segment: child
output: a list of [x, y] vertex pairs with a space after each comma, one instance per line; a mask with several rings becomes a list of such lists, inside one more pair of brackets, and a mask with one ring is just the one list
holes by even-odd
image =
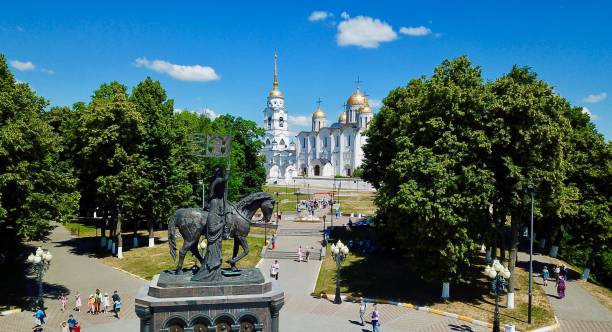
[[121, 302], [120, 300], [116, 300], [115, 303], [115, 316], [118, 320], [120, 318], [119, 315], [119, 314], [121, 307]]
[[74, 332], [81, 332], [81, 328], [80, 323], [77, 322], [74, 328]]
[[565, 296], [566, 283], [563, 276], [559, 276], [557, 284], [557, 289], [558, 297], [559, 299], [563, 299]]
[[94, 298], [93, 294], [90, 294], [88, 298], [88, 313], [94, 314], [95, 307], [94, 306]]
[[547, 286], [547, 282], [549, 277], [549, 272], [547, 268], [547, 266], [544, 266], [542, 273], [543, 282], [544, 286]]
[[74, 310], [79, 312], [82, 305], [82, 301], [80, 293], [77, 290], [75, 297], [75, 306]]
[[66, 294], [62, 294], [60, 297], [61, 307], [61, 311], [65, 311], [66, 310], [66, 306], [68, 301], [68, 296]]
[[67, 322], [65, 321], [60, 324], [61, 330], [63, 332], [69, 332], [69, 328]]
[[303, 253], [301, 245], [298, 248], [297, 252], [298, 258], [298, 262], [302, 262], [303, 260]]
[[104, 313], [107, 313], [109, 311], [110, 307], [110, 301], [108, 293], [105, 292], [104, 295], [103, 301], [104, 309]]

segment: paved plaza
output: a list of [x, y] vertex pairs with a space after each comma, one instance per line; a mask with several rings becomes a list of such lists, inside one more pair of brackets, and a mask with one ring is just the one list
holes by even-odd
[[[59, 323], [67, 319], [69, 313], [73, 313], [83, 327], [83, 331], [139, 331], [139, 321], [134, 312], [134, 296], [145, 281], [101, 263], [99, 259], [90, 255], [92, 248], [82, 248], [63, 226], [55, 229], [47, 243], [43, 247], [51, 250], [54, 256], [53, 264], [44, 277], [46, 291], [52, 290], [54, 294], [65, 289], [70, 293], [69, 312], [61, 312], [58, 299], [46, 298], [48, 316], [44, 331], [60, 331]], [[278, 283], [285, 292], [285, 305], [281, 311], [280, 322], [281, 331], [294, 332], [319, 331], [373, 331], [369, 321], [372, 305], [368, 304], [366, 324], [362, 327], [359, 323], [358, 304], [345, 302], [340, 305], [333, 304], [330, 300], [316, 299], [311, 296], [322, 261], [297, 262], [291, 259], [282, 259]], [[589, 332], [612, 331], [612, 313], [600, 303], [575, 281], [569, 281], [565, 299], [557, 299], [553, 281], [545, 288], [552, 306], [561, 323], [560, 332]], [[460, 320], [397, 306], [383, 304], [379, 306], [382, 330], [394, 332], [418, 331], [423, 332], [464, 331], [487, 331], [487, 328], [472, 325]], [[295, 252], [298, 246], [320, 248], [321, 235], [315, 231], [321, 229], [322, 225], [318, 223], [293, 222], [290, 214], [281, 222], [276, 251]], [[124, 304], [120, 320], [110, 314], [86, 315], [86, 296], [97, 289], [110, 294], [114, 289], [118, 290]], [[31, 311], [0, 317], [0, 331], [31, 331], [33, 324]], [[72, 311], [75, 291], [80, 291], [84, 302], [83, 311], [79, 313]], [[262, 259], [258, 265], [265, 277], [269, 279], [269, 268], [274, 259]], [[535, 256], [540, 262], [549, 263], [548, 256]], [[521, 253], [518, 261], [527, 261], [528, 256]], [[348, 218], [342, 216], [338, 224], [346, 223]], [[536, 278], [536, 284], [540, 285], [540, 280]], [[32, 242], [35, 247], [41, 244]], [[304, 233], [310, 235], [295, 235]]]

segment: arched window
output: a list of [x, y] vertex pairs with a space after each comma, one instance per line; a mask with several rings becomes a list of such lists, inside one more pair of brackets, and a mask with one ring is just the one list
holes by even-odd
[[306, 138], [303, 138], [302, 143], [302, 148], [304, 148], [305, 150], [306, 146]]
[[326, 136], [324, 139], [324, 147], [327, 147], [327, 144], [328, 140]]
[[349, 136], [347, 136], [347, 146], [349, 146], [350, 148], [351, 144], [351, 137]]
[[286, 145], [284, 139], [281, 139], [280, 144], [280, 145], [285, 146]]
[[270, 141], [268, 138], [266, 141], [266, 145], [270, 145]]
[[282, 127], [284, 126], [284, 121], [283, 117], [280, 117], [279, 120], [279, 126]]
[[268, 129], [271, 129], [272, 125], [272, 117], [268, 117]]
[[338, 147], [339, 147], [340, 138], [338, 135], [336, 138], [336, 142], [335, 146]]

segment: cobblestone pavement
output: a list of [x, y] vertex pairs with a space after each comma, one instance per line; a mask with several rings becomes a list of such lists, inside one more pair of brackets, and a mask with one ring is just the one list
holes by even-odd
[[[32, 246], [40, 246], [51, 251], [53, 255], [53, 260], [50, 268], [44, 276], [44, 286], [47, 321], [44, 327], [44, 331], [60, 331], [60, 323], [66, 320], [71, 312], [81, 324], [84, 331], [94, 331], [93, 326], [100, 326], [100, 331], [121, 331], [123, 326], [131, 326], [139, 321], [134, 312], [134, 298], [137, 291], [145, 282], [126, 273], [100, 263], [97, 258], [91, 257], [89, 249], [78, 246], [80, 242], [75, 241], [64, 227], [59, 226], [52, 233], [48, 242], [44, 243], [32, 242]], [[97, 287], [102, 293], [107, 292], [111, 295], [116, 289], [121, 297], [123, 306], [120, 319], [114, 318], [111, 313], [94, 315], [86, 314], [87, 308], [87, 296], [95, 291]], [[0, 331], [14, 332], [31, 331], [34, 325], [31, 311], [0, 317]], [[67, 312], [62, 312], [58, 296], [64, 292], [68, 293], [70, 299]], [[75, 302], [74, 297], [77, 291], [81, 293], [83, 304], [81, 312], [72, 311]], [[108, 329], [104, 326], [108, 325], [115, 328]], [[126, 331], [134, 331], [134, 329], [122, 329]]]
[[[558, 299], [554, 281], [549, 281], [546, 287], [543, 284], [540, 273], [534, 273], [534, 283], [544, 288], [555, 314], [559, 321], [561, 326], [557, 331], [566, 332], [595, 332], [612, 331], [612, 312], [582, 287], [578, 281], [573, 280], [567, 281], [566, 296], [562, 299]], [[543, 255], [534, 255], [534, 262], [543, 263], [536, 265], [548, 264], [550, 269], [552, 262], [549, 256]], [[519, 253], [518, 257], [519, 261], [528, 262], [529, 256], [524, 253]]]

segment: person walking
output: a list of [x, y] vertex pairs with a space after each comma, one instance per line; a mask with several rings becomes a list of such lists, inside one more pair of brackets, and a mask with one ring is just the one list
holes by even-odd
[[81, 332], [81, 328], [80, 323], [77, 322], [74, 329], [74, 332]]
[[115, 290], [112, 296], [113, 310], [114, 313], [116, 309], [116, 304], [119, 300], [120, 302], [120, 297], [117, 292], [117, 290]]
[[275, 249], [276, 245], [276, 234], [275, 232], [272, 236], [271, 241], [272, 249]]
[[278, 260], [274, 260], [276, 261], [271, 265], [271, 269], [270, 271], [271, 277], [275, 279], [276, 280], [278, 280], [278, 277], [280, 266], [278, 262]]
[[65, 321], [60, 324], [61, 332], [69, 332], [69, 328], [67, 322]]
[[379, 315], [376, 304], [374, 304], [372, 313], [371, 314], [371, 323], [373, 328], [373, 332], [380, 332], [379, 325], [380, 327], [379, 319]]
[[308, 246], [306, 246], [305, 258], [305, 262], [308, 262], [309, 261], [310, 251], [310, 247]]
[[366, 312], [366, 307], [367, 305], [363, 297], [361, 297], [360, 300], [359, 313], [361, 324], [361, 326], [364, 326], [364, 316]]
[[559, 265], [555, 265], [554, 270], [554, 276], [557, 281], [560, 275], [560, 267]]
[[110, 299], [108, 293], [105, 292], [104, 294], [103, 301], [104, 313], [108, 313], [108, 312], [110, 309]]
[[66, 310], [66, 308], [68, 301], [68, 297], [65, 293], [60, 296], [61, 308], [61, 310], [62, 312]]
[[68, 327], [70, 332], [74, 332], [75, 327], [77, 323], [77, 322], [73, 315], [71, 314], [70, 313], [69, 318], [67, 321]]
[[39, 325], [43, 325], [45, 324], [44, 320], [45, 316], [45, 314], [42, 308], [40, 307], [36, 307], [36, 310], [34, 314], [33, 315], [35, 319], [36, 324]]
[[115, 301], [115, 316], [118, 320], [120, 318], [119, 315], [119, 313], [121, 309], [121, 304], [122, 306], [120, 299], [119, 299]]
[[99, 289], [96, 289], [96, 291], [94, 295], [94, 305], [95, 313], [97, 314], [101, 312], [101, 308], [102, 296]]
[[558, 278], [557, 285], [557, 289], [558, 297], [559, 299], [563, 299], [565, 297], [566, 283], [566, 282], [563, 276], [561, 276]]
[[87, 313], [94, 314], [94, 298], [93, 294], [90, 294], [87, 301], [88, 309]]
[[543, 281], [543, 285], [546, 286], [547, 286], [547, 284], [549, 276], [549, 272], [546, 265], [543, 268], [542, 275]]
[[75, 297], [75, 306], [74, 310], [79, 312], [82, 305], [82, 301], [80, 293], [77, 290]]
[[303, 260], [303, 251], [301, 245], [298, 248], [297, 252], [298, 258], [298, 262], [302, 262]]

